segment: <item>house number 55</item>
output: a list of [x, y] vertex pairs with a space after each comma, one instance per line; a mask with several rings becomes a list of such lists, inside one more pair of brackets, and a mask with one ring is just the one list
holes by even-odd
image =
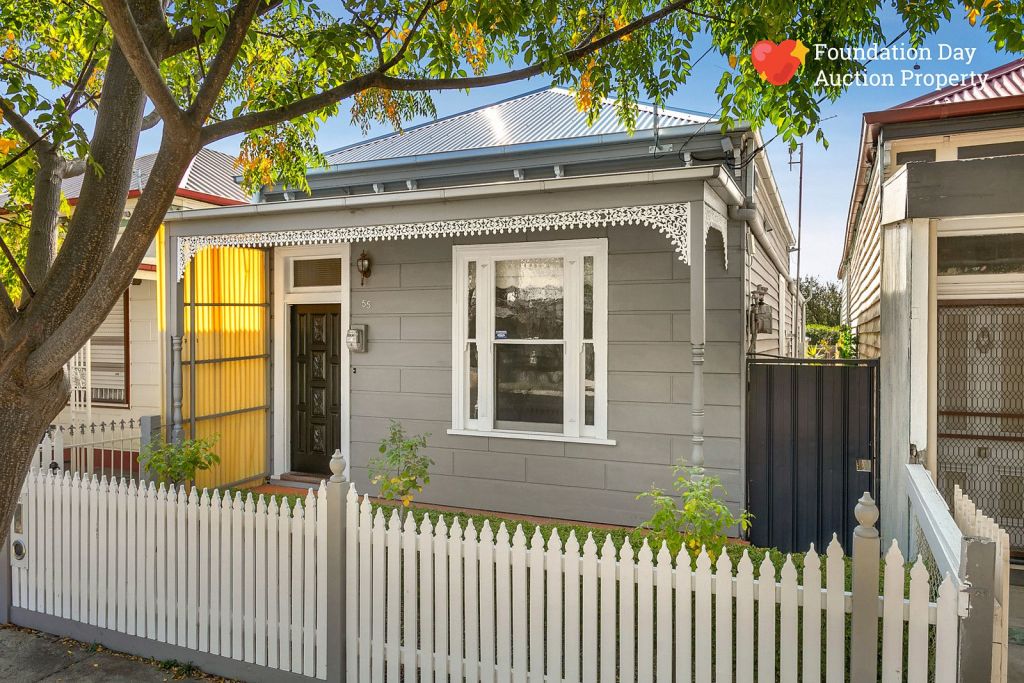
[[367, 310], [371, 310], [372, 308], [372, 304], [370, 300], [364, 299], [361, 300], [361, 305], [362, 309]]

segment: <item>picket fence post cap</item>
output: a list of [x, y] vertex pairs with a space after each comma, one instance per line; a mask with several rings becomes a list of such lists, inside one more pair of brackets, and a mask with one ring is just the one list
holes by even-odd
[[[865, 491], [855, 507], [854, 513], [859, 525], [857, 531], [870, 529], [873, 530], [879, 517], [879, 511], [872, 497], [869, 492]], [[858, 535], [864, 535], [863, 533]]]
[[340, 448], [336, 449], [330, 460], [330, 467], [332, 474], [329, 481], [337, 483], [344, 482], [345, 480], [344, 476], [345, 464]]

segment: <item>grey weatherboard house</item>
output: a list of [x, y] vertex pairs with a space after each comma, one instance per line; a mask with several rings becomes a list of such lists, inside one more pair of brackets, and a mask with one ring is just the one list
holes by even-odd
[[[309, 170], [310, 196], [268, 186], [254, 205], [171, 214], [164, 234], [169, 386], [164, 420], [183, 434], [220, 433], [225, 464], [258, 456], [221, 479], [319, 479], [336, 447], [348, 457], [349, 475], [362, 491], [371, 491], [366, 467], [393, 418], [412, 433], [430, 432], [428, 454], [435, 461], [430, 484], [417, 500], [465, 507], [614, 523], [637, 523], [649, 513], [637, 492], [671, 483], [673, 463], [698, 463], [722, 479], [733, 508], [744, 506], [745, 357], [748, 352], [803, 355], [803, 307], [787, 265], [794, 238], [758, 134], [742, 125], [723, 136], [718, 123], [696, 114], [640, 107], [635, 135], [626, 134], [608, 101], [591, 128], [567, 91], [544, 89], [328, 153], [329, 168]], [[772, 314], [771, 332], [752, 335], [749, 312], [756, 287]], [[226, 285], [225, 272], [240, 273], [247, 282]]]

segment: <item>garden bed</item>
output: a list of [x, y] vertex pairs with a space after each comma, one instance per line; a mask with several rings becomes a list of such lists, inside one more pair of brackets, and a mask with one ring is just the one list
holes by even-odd
[[[411, 513], [417, 525], [421, 524], [424, 517], [429, 515], [434, 523], [439, 516], [444, 516], [449, 527], [456, 517], [463, 528], [471, 520], [478, 532], [486, 521], [496, 533], [501, 524], [505, 524], [511, 535], [520, 524], [526, 537], [530, 540], [539, 526], [543, 537], [546, 541], [556, 528], [564, 544], [570, 532], [574, 532], [581, 546], [589, 534], [593, 534], [599, 549], [608, 535], [618, 551], [628, 538], [634, 552], [641, 548], [646, 538], [656, 554], [661, 541], [654, 538], [647, 529], [596, 523], [591, 523], [467, 509], [424, 503], [414, 503], [402, 510], [401, 502], [369, 497], [375, 514], [380, 507], [388, 517], [394, 508], [399, 508], [400, 514]], [[744, 552], [748, 553], [756, 572], [766, 555], [771, 559], [778, 577], [788, 555], [776, 549], [752, 546], [740, 539], [731, 538], [724, 548], [731, 559], [734, 574]], [[305, 498], [300, 489], [292, 489], [295, 493], [281, 492], [286, 487], [273, 487], [273, 493], [262, 493], [288, 499], [291, 506]], [[791, 557], [798, 574], [798, 580], [802, 583], [805, 553], [792, 553]], [[851, 562], [848, 555], [845, 559], [846, 571], [846, 590], [851, 588]], [[691, 568], [694, 568], [699, 549], [690, 549]], [[825, 562], [822, 556], [821, 567], [823, 586], [825, 578]], [[819, 555], [824, 555], [824, 549], [816, 549]], [[243, 496], [250, 491], [242, 490]]]

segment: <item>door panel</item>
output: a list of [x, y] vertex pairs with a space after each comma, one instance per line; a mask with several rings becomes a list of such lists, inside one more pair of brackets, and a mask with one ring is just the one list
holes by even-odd
[[812, 541], [819, 549], [825, 549], [836, 532], [846, 547], [850, 547], [854, 506], [864, 491], [877, 491], [875, 468], [878, 438], [878, 360], [812, 360], [747, 357], [746, 507], [754, 516], [749, 539], [755, 545], [789, 551], [804, 551]]
[[298, 472], [317, 474], [330, 474], [329, 461], [336, 448], [340, 448], [341, 346], [344, 342], [341, 331], [340, 304], [317, 304], [291, 306], [291, 395], [290, 399], [291, 423], [291, 470]]
[[938, 314], [937, 367], [937, 460], [938, 487], [949, 500], [956, 484], [987, 514], [1008, 532], [1013, 554], [1024, 552], [1024, 305], [1013, 303], [956, 304], [952, 302], [940, 302]]

